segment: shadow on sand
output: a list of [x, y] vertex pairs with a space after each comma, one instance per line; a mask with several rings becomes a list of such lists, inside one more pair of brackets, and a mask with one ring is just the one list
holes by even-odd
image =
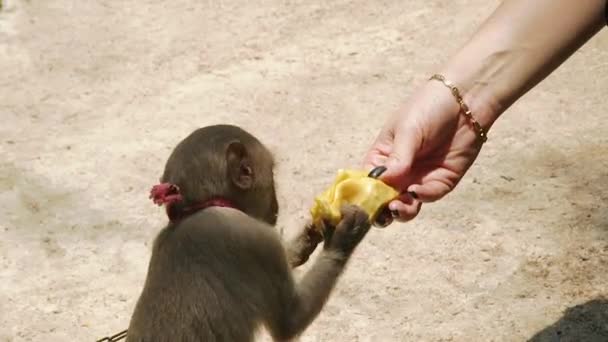
[[563, 316], [557, 321], [539, 332], [527, 341], [531, 342], [608, 342], [608, 298], [598, 298], [567, 309]]

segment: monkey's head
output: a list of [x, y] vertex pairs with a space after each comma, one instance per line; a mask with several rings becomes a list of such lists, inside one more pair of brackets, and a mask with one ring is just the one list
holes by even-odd
[[274, 161], [272, 154], [259, 140], [239, 127], [228, 125], [215, 125], [201, 128], [196, 130], [178, 144], [168, 159], [161, 182], [174, 184], [178, 187], [182, 200], [173, 204], [174, 210], [181, 210], [214, 199], [222, 199], [231, 202], [240, 210], [249, 215], [274, 225], [277, 221], [278, 209], [273, 175]]

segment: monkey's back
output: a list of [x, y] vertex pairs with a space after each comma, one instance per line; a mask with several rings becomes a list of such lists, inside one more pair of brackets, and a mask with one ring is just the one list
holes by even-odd
[[[210, 208], [193, 215], [177, 224], [171, 224], [164, 228], [156, 238], [144, 288], [136, 306], [130, 325], [127, 342], [172, 341], [250, 341], [265, 311], [270, 298], [263, 298], [262, 293], [268, 293], [273, 281], [260, 273], [259, 265], [265, 263], [256, 250], [264, 247], [281, 249], [278, 237], [267, 246], [269, 241], [250, 241], [258, 235], [243, 229], [252, 230], [265, 229], [257, 221], [233, 209]], [[260, 239], [269, 239], [267, 232], [260, 232]]]

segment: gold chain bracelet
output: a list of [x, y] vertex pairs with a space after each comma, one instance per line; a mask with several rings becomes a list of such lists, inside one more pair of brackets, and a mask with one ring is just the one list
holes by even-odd
[[436, 80], [442, 82], [452, 93], [460, 106], [461, 111], [465, 116], [470, 121], [474, 128], [483, 145], [487, 140], [487, 133], [479, 123], [472, 115], [471, 111], [464, 101], [458, 88], [451, 82], [447, 80], [444, 76], [439, 74], [435, 74], [428, 79], [431, 80]]

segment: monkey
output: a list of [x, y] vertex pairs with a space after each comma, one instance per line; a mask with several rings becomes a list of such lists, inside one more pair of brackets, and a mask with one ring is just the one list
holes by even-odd
[[[169, 221], [155, 238], [143, 288], [132, 315], [127, 332], [127, 342], [203, 341], [208, 342], [231, 342], [252, 341], [259, 328], [265, 327], [275, 341], [289, 341], [300, 336], [322, 310], [355, 249], [370, 229], [369, 216], [359, 207], [352, 205], [342, 206], [342, 220], [336, 226], [326, 225], [321, 236], [308, 226], [286, 247], [275, 228], [279, 208], [275, 192], [273, 155], [259, 140], [241, 127], [223, 124], [198, 128], [178, 144], [168, 158], [160, 185], [153, 188], [151, 196], [157, 204], [164, 204]], [[311, 265], [298, 282], [292, 274], [293, 268], [303, 264], [322, 240], [324, 246]]]

